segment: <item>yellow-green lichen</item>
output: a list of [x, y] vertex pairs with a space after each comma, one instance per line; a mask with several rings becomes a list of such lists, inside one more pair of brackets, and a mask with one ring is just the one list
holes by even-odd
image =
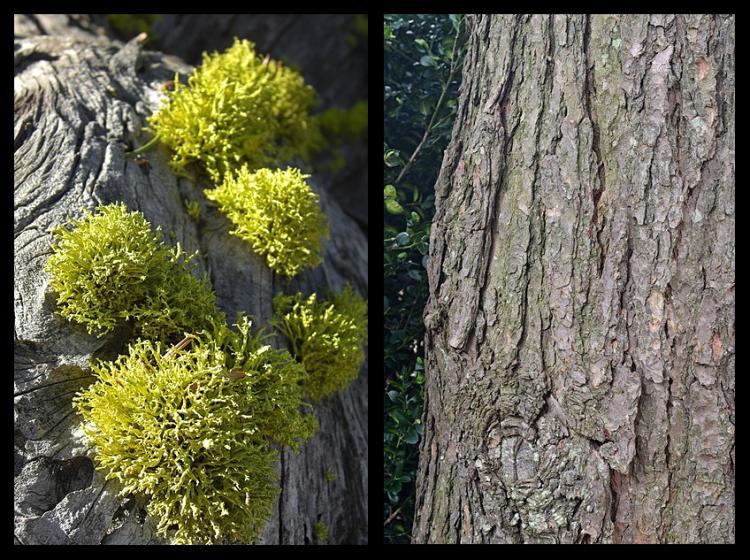
[[153, 37], [157, 37], [152, 27], [162, 18], [159, 14], [106, 14], [107, 23], [110, 25], [117, 35], [124, 39], [128, 40], [140, 33], [144, 32]]
[[196, 201], [191, 201], [185, 200], [184, 204], [186, 211], [190, 217], [192, 219], [197, 222], [201, 220], [201, 209], [200, 204]]
[[313, 537], [316, 544], [322, 544], [327, 542], [329, 534], [327, 525], [321, 519], [314, 524], [313, 531]]
[[99, 207], [94, 215], [87, 211], [82, 218], [70, 220], [69, 224], [57, 227], [53, 232], [58, 241], [52, 245], [52, 255], [45, 266], [50, 275], [50, 286], [57, 294], [57, 312], [66, 319], [85, 325], [89, 333], [101, 336], [110, 332], [118, 325], [128, 320], [134, 320], [136, 335], [157, 340], [179, 339], [185, 332], [205, 329], [212, 319], [222, 317], [217, 309], [215, 296], [207, 279], [194, 277], [188, 266], [194, 255], [186, 255], [179, 245], [174, 249], [164, 244], [160, 228], [153, 232], [142, 213], [128, 211], [123, 203]]
[[349, 46], [353, 48], [357, 47], [360, 43], [360, 41], [364, 41], [366, 43], [368, 35], [368, 19], [367, 15], [361, 14], [355, 14], [351, 32], [347, 35], [346, 39]]
[[289, 339], [293, 353], [303, 364], [309, 376], [307, 391], [313, 399], [321, 399], [348, 385], [357, 375], [364, 356], [364, 347], [367, 343], [367, 302], [347, 285], [343, 291], [328, 301], [318, 301], [316, 293], [305, 298], [299, 293], [289, 296], [279, 293], [274, 299], [274, 317], [272, 324]]
[[328, 236], [327, 218], [320, 210], [317, 196], [305, 181], [308, 176], [293, 168], [282, 170], [261, 169], [253, 173], [245, 165], [235, 173], [228, 173], [221, 184], [215, 189], [205, 191], [207, 198], [217, 203], [220, 209], [235, 226], [230, 233], [250, 243], [255, 251], [265, 257], [270, 268], [281, 275], [295, 276], [302, 268], [316, 266], [322, 262], [322, 238]]
[[128, 355], [121, 356], [114, 362], [96, 362], [92, 369], [98, 380], [74, 399], [74, 406], [83, 415], [85, 432], [96, 449], [97, 464], [107, 478], [121, 482], [120, 495], [132, 493], [148, 499], [147, 511], [155, 518], [159, 534], [175, 544], [209, 544], [226, 540], [253, 543], [269, 516], [279, 489], [275, 465], [277, 453], [270, 444], [290, 445], [295, 449], [318, 428], [313, 415], [303, 413], [302, 387], [307, 373], [288, 353], [265, 346], [262, 336], [251, 334], [249, 320], [240, 317], [236, 332], [221, 322], [172, 348], [142, 339], [130, 346]]
[[329, 144], [338, 145], [356, 140], [368, 127], [368, 100], [357, 101], [350, 109], [334, 108], [330, 108], [314, 116], [313, 121], [323, 137]]
[[332, 468], [328, 468], [325, 474], [326, 478], [326, 481], [330, 483], [334, 482], [336, 479], [336, 475]]
[[312, 87], [306, 85], [300, 74], [278, 62], [257, 54], [253, 42], [235, 39], [234, 44], [223, 53], [204, 54], [203, 63], [190, 75], [187, 87], [175, 79], [175, 90], [168, 93], [168, 101], [149, 120], [158, 139], [173, 150], [172, 165], [179, 169], [192, 162], [200, 162], [217, 183], [228, 170], [246, 164], [253, 170], [298, 156], [309, 159], [309, 135], [312, 127], [309, 113], [316, 103], [316, 95]]
[[341, 146], [346, 143], [350, 143], [358, 139], [368, 129], [368, 103], [365, 99], [354, 104], [351, 108], [345, 109], [334, 107], [312, 116], [312, 126], [308, 138], [309, 150], [312, 155], [329, 155], [329, 160], [323, 164], [317, 163], [320, 169], [328, 169], [334, 172], [338, 171], [345, 166], [346, 162], [342, 154]]

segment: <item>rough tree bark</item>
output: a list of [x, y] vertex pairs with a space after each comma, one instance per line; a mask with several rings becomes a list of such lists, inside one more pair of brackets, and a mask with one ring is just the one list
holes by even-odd
[[414, 542], [509, 543], [725, 543], [734, 541], [734, 369], [734, 16], [482, 15], [467, 18], [470, 37], [457, 120], [436, 187], [436, 215], [432, 232], [429, 271], [430, 299], [425, 311], [427, 380]]
[[[87, 367], [91, 357], [112, 357], [123, 350], [123, 338], [115, 335], [99, 340], [57, 316], [44, 265], [50, 253], [51, 228], [98, 205], [120, 200], [143, 213], [154, 226], [159, 225], [188, 251], [201, 250], [201, 268], [209, 273], [220, 306], [231, 319], [241, 310], [253, 315], [258, 325], [266, 325], [272, 314], [271, 299], [277, 291], [340, 289], [346, 279], [365, 295], [367, 291], [367, 240], [360, 228], [312, 178], [330, 223], [331, 237], [325, 246], [324, 264], [289, 281], [277, 277], [244, 243], [228, 234], [228, 221], [207, 204], [201, 190], [207, 186], [174, 175], [167, 167], [168, 155], [162, 148], [148, 153], [149, 166], [139, 166], [123, 154], [146, 140], [139, 130], [160, 102], [160, 84], [191, 69], [173, 57], [143, 50], [136, 40], [124, 45], [106, 39], [51, 35], [18, 39], [14, 44], [15, 280], [14, 300], [15, 454], [15, 543], [20, 544], [142, 544], [158, 542], [139, 502], [116, 499], [116, 485], [95, 473], [92, 452], [81, 438], [71, 400], [78, 389], [93, 379]], [[359, 377], [349, 388], [315, 405], [321, 430], [296, 454], [284, 449], [279, 465], [282, 491], [273, 515], [262, 534], [261, 543], [312, 543], [314, 522], [321, 520], [328, 526], [330, 543], [362, 543], [367, 541], [367, 369], [365, 365]], [[189, 219], [183, 203], [187, 200], [198, 201], [203, 212], [200, 224]], [[336, 475], [334, 482], [326, 479], [329, 468]]]

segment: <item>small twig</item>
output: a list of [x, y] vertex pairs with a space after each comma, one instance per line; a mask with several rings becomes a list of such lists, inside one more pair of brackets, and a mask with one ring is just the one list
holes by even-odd
[[130, 158], [136, 155], [138, 155], [146, 151], [156, 144], [158, 140], [158, 135], [155, 135], [151, 140], [142, 146], [130, 152], [126, 152], [125, 155], [126, 157]]
[[430, 120], [421, 140], [411, 155], [408, 161], [399, 174], [394, 183], [394, 187], [398, 185], [414, 161], [424, 145], [429, 138], [438, 115], [441, 109], [457, 68], [456, 60], [457, 48], [460, 36], [460, 25], [455, 37], [451, 55], [451, 66], [449, 74]]
[[169, 356], [176, 351], [185, 349], [196, 337], [195, 335], [189, 334], [178, 343], [169, 350], [164, 356], [165, 357]]
[[414, 490], [412, 490], [412, 491], [409, 495], [399, 507], [398, 509], [397, 509], [393, 512], [389, 516], [384, 522], [384, 527], [388, 525], [398, 514], [406, 504], [410, 498], [414, 495]]

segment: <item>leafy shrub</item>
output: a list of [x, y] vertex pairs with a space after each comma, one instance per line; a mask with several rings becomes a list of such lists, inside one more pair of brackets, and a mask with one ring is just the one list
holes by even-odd
[[430, 196], [416, 202], [403, 203], [405, 219], [399, 226], [385, 225], [384, 250], [384, 324], [385, 347], [384, 358], [386, 371], [393, 372], [402, 367], [412, 368], [421, 351], [424, 328], [422, 321], [422, 313], [428, 294], [426, 272], [430, 225], [422, 216], [431, 214], [434, 197]]
[[457, 106], [456, 100], [463, 43], [460, 36], [460, 18], [454, 15], [422, 15], [386, 14], [384, 31], [385, 45], [385, 74], [384, 97], [385, 122], [384, 153], [384, 296], [385, 368], [387, 372], [397, 372], [402, 366], [411, 370], [420, 353], [424, 330], [421, 316], [427, 297], [426, 269], [430, 224], [434, 209], [433, 187], [441, 164], [443, 152], [448, 143]]
[[213, 543], [226, 539], [252, 543], [268, 518], [279, 489], [275, 466], [277, 453], [268, 446], [273, 442], [298, 448], [299, 441], [309, 438], [318, 427], [314, 417], [300, 412], [302, 401], [301, 385], [307, 377], [304, 369], [287, 353], [263, 344], [263, 337], [250, 334], [250, 321], [241, 317], [236, 333], [222, 323], [189, 339], [190, 346], [179, 345], [168, 350], [162, 344], [141, 340], [130, 346], [129, 353], [113, 362], [100, 362], [92, 366], [98, 380], [73, 400], [86, 422], [84, 430], [96, 448], [98, 466], [108, 478], [122, 482], [121, 494], [136, 493], [149, 499], [147, 510], [156, 519], [159, 534], [178, 544]]
[[305, 84], [301, 74], [279, 62], [257, 54], [253, 42], [235, 39], [234, 44], [223, 53], [204, 54], [203, 63], [190, 75], [187, 87], [175, 79], [175, 89], [168, 93], [168, 101], [149, 121], [160, 141], [173, 150], [172, 164], [179, 170], [192, 162], [201, 162], [214, 181], [219, 181], [228, 170], [246, 164], [253, 170], [298, 156], [309, 159], [309, 135], [312, 128], [309, 112], [316, 104], [316, 95], [312, 87]]
[[304, 299], [301, 293], [290, 296], [279, 294], [273, 299], [275, 316], [272, 324], [289, 339], [292, 346], [292, 353], [301, 361], [309, 376], [307, 391], [313, 399], [318, 400], [346, 387], [358, 374], [364, 355], [364, 347], [367, 343], [367, 302], [347, 285], [343, 290], [329, 301], [318, 302], [316, 293]]
[[87, 211], [81, 219], [74, 219], [52, 231], [59, 241], [52, 246], [52, 255], [45, 266], [51, 277], [50, 286], [58, 295], [58, 313], [69, 320], [85, 325], [89, 333], [101, 336], [110, 332], [119, 324], [130, 319], [134, 319], [137, 335], [159, 340], [181, 337], [187, 331], [195, 331], [206, 327], [212, 319], [220, 316], [214, 294], [207, 279], [194, 277], [187, 266], [194, 255], [185, 255], [179, 246], [175, 250], [164, 244], [160, 228], [153, 232], [142, 213], [128, 211], [123, 203], [99, 207], [94, 215]]
[[220, 209], [236, 227], [230, 233], [250, 243], [257, 253], [265, 256], [269, 267], [276, 272], [288, 276], [295, 276], [304, 267], [316, 266], [322, 262], [322, 238], [328, 236], [327, 218], [320, 210], [317, 196], [305, 181], [308, 176], [293, 168], [282, 170], [261, 169], [252, 173], [247, 166], [243, 166], [237, 173], [227, 173], [222, 184], [215, 189], [205, 191], [207, 198], [218, 203]]
[[[408, 543], [410, 538], [410, 512], [414, 506], [414, 476], [418, 461], [418, 443], [423, 431], [421, 422], [424, 376], [422, 359], [418, 358], [413, 373], [405, 368], [387, 381], [384, 405], [384, 517], [393, 519], [385, 534], [385, 541], [389, 543]], [[394, 515], [396, 511], [404, 511], [406, 515]]]
[[385, 129], [383, 152], [384, 176], [384, 320], [385, 409], [384, 460], [384, 538], [385, 542], [409, 542], [414, 508], [413, 490], [421, 425], [423, 372], [422, 363], [424, 330], [422, 316], [428, 293], [426, 271], [431, 218], [434, 212], [433, 188], [450, 135], [457, 108], [456, 102], [463, 46], [460, 17], [453, 15], [386, 14], [384, 19], [385, 69], [384, 99]]

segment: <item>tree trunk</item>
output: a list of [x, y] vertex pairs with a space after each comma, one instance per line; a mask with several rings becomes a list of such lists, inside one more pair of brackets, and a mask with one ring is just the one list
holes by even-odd
[[734, 111], [734, 16], [482, 15], [467, 18], [470, 36], [458, 115], [436, 187], [436, 214], [432, 231], [429, 272], [430, 297], [426, 310], [426, 400], [413, 542], [460, 543], [725, 543], [734, 541]]
[[[209, 274], [221, 308], [231, 320], [241, 310], [254, 317], [256, 326], [267, 325], [272, 313], [271, 300], [275, 292], [339, 290], [347, 279], [364, 295], [367, 291], [367, 239], [358, 226], [312, 178], [330, 225], [330, 241], [325, 243], [324, 264], [289, 281], [278, 278], [244, 242], [228, 234], [228, 222], [215, 208], [209, 207], [201, 190], [209, 186], [176, 176], [167, 168], [169, 154], [160, 147], [144, 155], [149, 165], [138, 165], [124, 153], [148, 140], [139, 131], [160, 101], [160, 84], [191, 68], [158, 52], [143, 51], [136, 40], [124, 45], [107, 40], [53, 35], [17, 39], [14, 46], [14, 233], [15, 529], [16, 544], [143, 544], [158, 542], [140, 504], [117, 498], [117, 485], [94, 472], [94, 453], [81, 438], [79, 418], [70, 403], [78, 388], [92, 381], [88, 364], [92, 357], [112, 357], [123, 350], [123, 341], [114, 336], [98, 339], [57, 316], [44, 265], [50, 253], [52, 228], [98, 205], [120, 200], [143, 213], [154, 227], [161, 225], [171, 241], [179, 241], [187, 251], [201, 250], [200, 267]], [[367, 541], [367, 366], [350, 387], [314, 405], [321, 429], [297, 454], [283, 449], [279, 465], [282, 493], [260, 540], [264, 543], [313, 543], [313, 525], [320, 520], [328, 527], [330, 543], [362, 543]], [[198, 201], [203, 218], [197, 223], [188, 217], [184, 201]]]

